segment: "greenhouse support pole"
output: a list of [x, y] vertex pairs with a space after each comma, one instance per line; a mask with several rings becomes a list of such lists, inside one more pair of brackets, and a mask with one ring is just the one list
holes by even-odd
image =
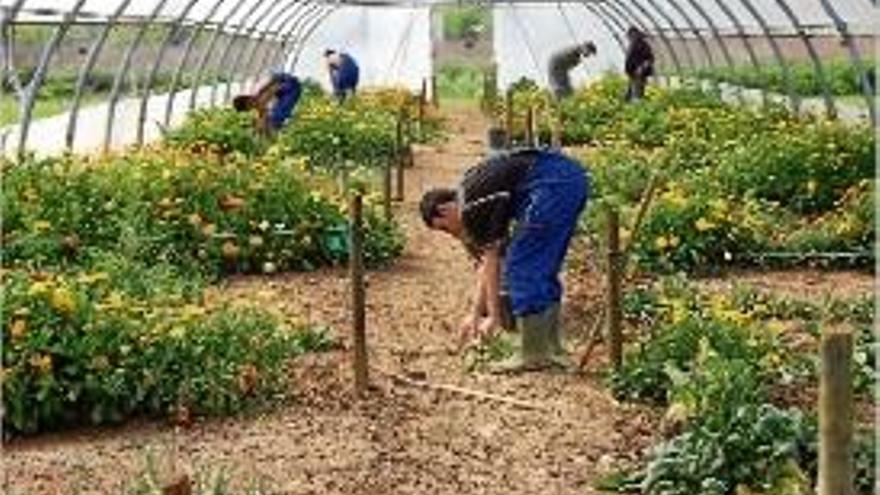
[[853, 410], [852, 365], [853, 337], [850, 331], [826, 331], [823, 335], [821, 345], [821, 377], [819, 399], [819, 460], [818, 495], [854, 495], [853, 482]]
[[622, 319], [621, 266], [619, 214], [616, 208], [609, 205], [606, 210], [607, 220], [607, 244], [606, 248], [607, 258], [607, 293], [606, 297], [607, 303], [607, 320], [608, 324], [607, 331], [610, 348], [610, 357], [615, 370], [620, 370], [622, 363], [622, 336], [621, 327]]
[[[183, 55], [172, 77], [172, 81], [166, 103], [165, 113], [163, 121], [166, 128], [170, 125], [171, 117], [173, 110], [175, 97], [184, 71], [195, 44], [203, 30], [205, 26], [216, 13], [218, 9], [222, 6], [225, 0], [218, 0], [211, 9], [196, 25], [195, 29], [190, 35], [185, 47]], [[190, 91], [196, 90], [191, 86]]]
[[[623, 53], [626, 53], [627, 49], [627, 43], [625, 43], [618, 32], [608, 21], [605, 16], [598, 13], [593, 4], [592, 0], [582, 0], [578, 3], [583, 6], [586, 10], [600, 21], [600, 22], [611, 35], [618, 45]], [[625, 33], [624, 29], [620, 27], [620, 33]]]
[[534, 107], [530, 104], [527, 108], [525, 119], [525, 140], [526, 146], [535, 146], [535, 135], [534, 128], [535, 114]]
[[109, 150], [112, 142], [112, 134], [115, 117], [115, 111], [120, 95], [122, 87], [122, 82], [129, 72], [134, 54], [139, 47], [145, 34], [147, 29], [157, 17], [167, 2], [167, 0], [159, 0], [152, 11], [146, 18], [142, 19], [135, 37], [124, 53], [121, 65], [117, 72], [111, 92], [108, 98], [108, 109], [107, 118], [105, 122], [104, 139], [103, 148], [105, 152]]
[[758, 23], [766, 39], [770, 45], [775, 58], [781, 69], [792, 109], [796, 114], [800, 112], [800, 97], [795, 90], [791, 76], [790, 69], [780, 47], [771, 33], [767, 22], [756, 7], [752, 4], [750, 0], [739, 0], [752, 16]]
[[368, 386], [368, 359], [366, 343], [365, 285], [364, 281], [362, 215], [362, 192], [354, 191], [351, 196], [350, 203], [350, 216], [349, 269], [353, 314], [353, 340], [354, 344], [353, 355], [355, 391], [358, 396], [363, 396]]
[[396, 166], [397, 175], [396, 180], [396, 192], [395, 199], [400, 202], [404, 201], [405, 190], [404, 177], [404, 169], [406, 158], [406, 152], [403, 135], [404, 131], [404, 111], [402, 108], [398, 113], [395, 124], [395, 157], [394, 161]]
[[[300, 14], [307, 15], [309, 8], [317, 9], [320, 4], [304, 2], [300, 3], [294, 2], [285, 9], [276, 13], [274, 21], [267, 24], [261, 36], [258, 37], [249, 54], [236, 61], [243, 60], [247, 61], [243, 71], [243, 83], [253, 78], [251, 85], [246, 91], [253, 91], [264, 68], [269, 54], [281, 44], [276, 38], [289, 24], [298, 22]], [[264, 50], [262, 56], [257, 56], [260, 49]]]
[[185, 4], [184, 8], [171, 24], [160, 47], [149, 73], [140, 101], [136, 139], [137, 145], [142, 145], [144, 141], [144, 134], [147, 115], [148, 104], [152, 91], [154, 85], [166, 53], [173, 40], [178, 34], [182, 24], [191, 10], [201, 0], [190, 0]]
[[826, 115], [830, 118], [836, 118], [837, 114], [835, 105], [824, 69], [823, 65], [810, 36], [806, 33], [804, 28], [794, 13], [785, 0], [775, 0], [780, 9], [782, 10], [796, 31], [799, 38], [807, 50], [813, 65], [815, 73], [819, 80], [820, 85], [826, 110]]
[[511, 148], [513, 143], [514, 121], [513, 96], [513, 92], [511, 88], [508, 88], [505, 94], [505, 123], [506, 145], [507, 148]]
[[48, 71], [50, 62], [61, 42], [69, 29], [71, 21], [76, 18], [85, 3], [85, 0], [77, 0], [70, 13], [66, 14], [64, 22], [55, 29], [51, 38], [44, 47], [34, 73], [25, 88], [24, 99], [21, 103], [21, 107], [18, 150], [19, 158], [24, 156], [31, 121], [36, 98]]
[[[685, 36], [685, 34], [677, 25], [658, 5], [654, 0], [645, 0], [648, 6], [664, 21], [679, 40], [682, 48], [690, 67], [695, 69], [697, 66], [697, 60], [692, 51], [690, 44]], [[635, 3], [635, 0], [630, 0], [634, 3]], [[673, 2], [677, 0], [669, 0]]]
[[123, 0], [107, 21], [96, 40], [90, 48], [86, 59], [79, 71], [69, 114], [68, 121], [65, 133], [65, 144], [68, 150], [72, 149], [74, 144], [79, 111], [86, 84], [110, 33], [116, 25], [119, 18], [129, 6], [132, 0]]
[[326, 18], [337, 10], [341, 4], [339, 3], [334, 3], [330, 9], [326, 9], [314, 18], [314, 22], [304, 29], [302, 37], [294, 53], [293, 59], [290, 64], [291, 68], [295, 68], [304, 49], [307, 41], [311, 38], [315, 31], [323, 22]]
[[[702, 33], [702, 31], [696, 24], [691, 16], [679, 5], [677, 0], [670, 0], [669, 3], [678, 14], [683, 18], [700, 45], [705, 56], [705, 61], [710, 68], [712, 74], [711, 81], [714, 90], [720, 93], [720, 89], [718, 80], [716, 76], [716, 62], [708, 43]], [[700, 62], [699, 67], [695, 67], [695, 70], [700, 70], [698, 69], [704, 65]], [[680, 34], [685, 44], [686, 42], [684, 36]]]
[[[255, 77], [257, 78], [273, 67], [278, 67], [282, 65], [281, 56], [286, 50], [287, 44], [290, 38], [297, 35], [302, 23], [312, 11], [309, 10], [309, 4], [304, 2], [302, 9], [296, 9], [283, 21], [274, 34], [277, 38], [274, 44], [264, 51], [264, 54], [254, 73]], [[323, 4], [316, 3], [311, 6], [320, 6], [314, 9], [324, 8]]]
[[[733, 25], [738, 37], [742, 43], [751, 62], [755, 70], [761, 70], [761, 66], [751, 40], [746, 33], [743, 25], [739, 19], [727, 4], [727, 0], [715, 0], [715, 3]], [[762, 106], [767, 107], [769, 103], [768, 93], [766, 88], [762, 87], [759, 90], [762, 100]]]
[[[691, 6], [704, 21], [708, 26], [716, 43], [719, 47], [726, 64], [731, 71], [735, 70], [735, 64], [728, 48], [727, 43], [721, 35], [719, 29], [712, 18], [700, 4], [700, 0], [687, 0]], [[745, 104], [745, 99], [741, 89], [737, 85], [735, 93], [740, 104]]]
[[[252, 18], [259, 12], [261, 7], [266, 4], [267, 0], [257, 0], [257, 2], [250, 11], [247, 12], [239, 22], [239, 26], [226, 44], [221, 52], [219, 60], [216, 66], [218, 71], [214, 74], [211, 90], [211, 104], [213, 107], [216, 103], [218, 87], [225, 82], [218, 79], [218, 74], [222, 69], [227, 67], [227, 60], [233, 49], [243, 37], [249, 37], [256, 29], [255, 24], [249, 24]], [[266, 11], [268, 12], [278, 3], [271, 0]]]
[[[241, 85], [239, 89], [240, 92], [247, 92], [246, 86], [248, 77], [247, 71], [241, 73], [242, 64], [246, 61], [252, 61], [255, 52], [262, 42], [268, 32], [268, 28], [273, 26], [278, 17], [283, 16], [288, 10], [297, 7], [297, 2], [286, 3], [281, 2], [273, 2], [270, 6], [260, 17], [255, 20], [241, 51], [229, 67], [224, 88], [224, 96], [223, 101], [229, 101], [232, 96], [232, 86], [237, 74], [241, 75]], [[282, 7], [278, 11], [274, 8], [278, 6]]]
[[[870, 81], [868, 73], [869, 68], [862, 63], [862, 58], [859, 50], [848, 29], [847, 23], [837, 14], [831, 2], [827, 0], [819, 0], [820, 4], [828, 15], [832, 20], [836, 30], [842, 38], [845, 45], [850, 53], [851, 62], [855, 63], [859, 70], [861, 84], [865, 101], [867, 105], [871, 121], [875, 127], [877, 124], [875, 94], [875, 88]], [[871, 64], [872, 67], [876, 68], [876, 64]]]
[[242, 6], [247, 3], [243, 0], [238, 0], [234, 7], [229, 11], [219, 24], [215, 26], [207, 46], [200, 59], [196, 70], [195, 77], [190, 95], [189, 104], [188, 108], [191, 110], [196, 107], [197, 97], [201, 84], [204, 71], [214, 52], [217, 43], [221, 37], [225, 33], [226, 27], [234, 16], [237, 15]]

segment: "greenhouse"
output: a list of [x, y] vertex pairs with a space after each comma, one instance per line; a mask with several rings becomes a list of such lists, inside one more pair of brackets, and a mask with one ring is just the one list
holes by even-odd
[[2, 410], [4, 494], [368, 494], [417, 493], [721, 495], [865, 495], [876, 493], [878, 348], [875, 320], [878, 6], [868, 0], [585, 0], [579, 1], [315, 0], [0, 0], [0, 166], [2, 170]]

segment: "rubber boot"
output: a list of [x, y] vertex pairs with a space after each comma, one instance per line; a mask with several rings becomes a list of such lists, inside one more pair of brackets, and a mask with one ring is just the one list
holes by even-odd
[[571, 369], [572, 365], [564, 346], [564, 335], [561, 318], [561, 305], [557, 303], [548, 308], [549, 331], [548, 340], [548, 344], [553, 364], [560, 368], [567, 369]]
[[553, 311], [552, 307], [542, 312], [516, 318], [516, 325], [521, 334], [521, 345], [520, 354], [491, 366], [488, 370], [492, 373], [517, 373], [531, 371], [538, 371], [555, 366], [549, 340], [553, 322]]

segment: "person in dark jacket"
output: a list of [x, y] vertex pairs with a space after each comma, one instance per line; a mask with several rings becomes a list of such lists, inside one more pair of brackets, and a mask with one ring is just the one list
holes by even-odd
[[649, 43], [647, 42], [645, 34], [636, 27], [630, 27], [627, 33], [629, 44], [625, 60], [625, 71], [629, 80], [629, 84], [626, 96], [626, 101], [631, 101], [641, 99], [644, 95], [647, 79], [654, 74], [654, 56], [653, 51]]
[[277, 72], [272, 74], [270, 80], [266, 83], [253, 95], [246, 94], [237, 96], [233, 101], [234, 108], [239, 111], [246, 111], [257, 110], [257, 128], [264, 134], [277, 132], [290, 119], [302, 93], [302, 87], [298, 78], [286, 72]]
[[359, 83], [359, 67], [353, 57], [349, 54], [328, 49], [324, 54], [330, 76], [333, 93], [340, 102], [344, 101], [347, 96], [351, 94], [355, 94]]
[[549, 81], [553, 92], [557, 99], [559, 99], [569, 96], [574, 92], [570, 78], [570, 71], [579, 64], [585, 58], [596, 54], [597, 50], [595, 44], [591, 42], [586, 43], [564, 48], [558, 51], [551, 56], [548, 65]]
[[502, 325], [503, 313], [501, 293], [502, 280], [508, 296], [515, 326], [521, 333], [521, 354], [495, 367], [492, 371], [505, 372], [532, 371], [567, 365], [560, 323], [560, 307], [562, 288], [559, 275], [570, 241], [589, 196], [590, 180], [586, 169], [576, 161], [556, 151], [531, 149], [497, 153], [467, 171], [457, 189], [434, 189], [425, 193], [420, 204], [422, 219], [429, 228], [446, 232], [461, 240], [470, 254], [478, 261], [476, 292], [473, 307], [458, 329], [465, 340], [474, 334], [487, 335]]

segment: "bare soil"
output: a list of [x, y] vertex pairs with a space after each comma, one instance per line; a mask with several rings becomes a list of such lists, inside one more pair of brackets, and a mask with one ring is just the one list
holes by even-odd
[[[131, 424], [115, 429], [88, 429], [16, 440], [5, 446], [4, 463], [6, 493], [117, 493], [144, 468], [148, 451], [155, 451], [161, 471], [169, 473], [171, 458], [182, 471], [232, 469], [236, 480], [261, 480], [273, 494], [443, 494], [452, 493], [521, 494], [549, 493], [585, 495], [598, 492], [591, 486], [602, 471], [633, 457], [653, 441], [656, 419], [651, 411], [617, 403], [604, 388], [598, 375], [539, 374], [511, 377], [466, 372], [462, 355], [456, 352], [455, 329], [467, 306], [472, 284], [471, 268], [463, 249], [451, 239], [423, 228], [417, 212], [417, 200], [428, 187], [454, 184], [462, 170], [480, 159], [485, 124], [478, 112], [459, 112], [452, 122], [454, 137], [447, 143], [418, 149], [414, 168], [407, 171], [406, 201], [396, 211], [408, 235], [405, 253], [392, 267], [368, 274], [367, 322], [373, 390], [360, 400], [353, 393], [349, 346], [350, 310], [346, 272], [340, 269], [266, 277], [245, 277], [231, 280], [220, 290], [223, 297], [248, 300], [331, 327], [344, 349], [298, 360], [292, 375], [296, 399], [273, 412], [245, 417], [198, 421], [185, 430], [154, 423]], [[498, 394], [541, 405], [541, 411], [396, 384], [384, 373], [422, 375], [428, 382], [447, 384]], [[576, 335], [596, 310], [571, 302], [565, 319]], [[588, 293], [591, 282], [575, 274], [577, 292]]]

